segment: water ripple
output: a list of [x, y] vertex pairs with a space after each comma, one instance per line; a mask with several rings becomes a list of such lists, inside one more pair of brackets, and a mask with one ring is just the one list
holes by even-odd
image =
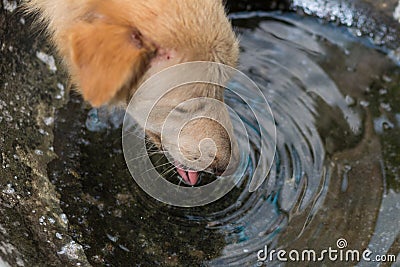
[[[284, 229], [291, 217], [302, 212], [307, 213], [303, 220], [304, 228], [309, 223], [326, 195], [330, 177], [330, 167], [326, 157], [324, 145], [316, 126], [317, 115], [317, 103], [322, 100], [327, 105], [338, 108], [355, 134], [360, 132], [361, 122], [359, 117], [348, 105], [336, 85], [318, 64], [315, 58], [324, 56], [324, 47], [320, 45], [320, 39], [317, 35], [317, 30], [298, 23], [294, 24], [291, 18], [277, 15], [271, 15], [263, 20], [256, 29], [246, 30], [241, 33], [242, 55], [240, 64], [243, 71], [255, 81], [269, 102], [273, 113], [277, 130], [277, 149], [274, 161], [266, 183], [258, 190], [251, 194], [245, 189], [236, 200], [241, 204], [234, 212], [226, 213], [230, 208], [208, 215], [209, 227], [223, 232], [226, 237], [226, 246], [220, 258], [210, 261], [210, 265], [221, 266], [228, 264], [240, 266], [255, 261], [257, 251], [265, 245], [273, 245], [277, 234]], [[249, 158], [249, 175], [256, 164], [259, 144], [259, 134], [254, 119], [246, 106], [228, 92], [226, 96], [226, 103], [233, 107], [245, 124], [254, 148]], [[271, 131], [271, 121], [257, 125]], [[244, 92], [247, 88], [240, 88], [240, 84], [234, 84], [231, 85]], [[340, 44], [347, 44], [343, 38]]]

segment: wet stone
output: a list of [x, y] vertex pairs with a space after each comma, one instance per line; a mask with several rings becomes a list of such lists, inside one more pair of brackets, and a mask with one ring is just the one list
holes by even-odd
[[[4, 0], [1, 5], [0, 12], [0, 147], [1, 154], [0, 159], [0, 265], [5, 262], [12, 266], [60, 266], [81, 264], [81, 266], [89, 265], [81, 247], [75, 247], [69, 255], [67, 252], [72, 240], [68, 231], [68, 222], [63, 217], [59, 199], [55, 189], [47, 177], [47, 164], [56, 156], [51, 148], [53, 140], [52, 129], [55, 110], [64, 104], [67, 98], [56, 98], [60, 91], [60, 84], [66, 84], [66, 75], [62, 69], [54, 70], [60, 63], [52, 56], [54, 52], [40, 34], [31, 28], [31, 18], [25, 17], [22, 12], [18, 12], [17, 5], [21, 2]], [[49, 66], [36, 56], [41, 53], [46, 53]]]
[[[240, 227], [225, 230], [230, 236], [211, 230], [220, 224], [218, 220], [201, 221], [202, 217], [191, 217], [186, 213], [158, 203], [144, 194], [134, 183], [124, 165], [122, 152], [119, 148], [120, 135], [117, 122], [109, 121], [110, 127], [96, 124], [97, 120], [89, 121], [96, 131], [88, 135], [85, 124], [90, 109], [76, 95], [69, 99], [67, 76], [54, 51], [39, 30], [32, 30], [32, 17], [27, 17], [17, 8], [21, 1], [1, 0], [0, 5], [0, 266], [83, 266], [111, 264], [122, 265], [127, 263], [127, 255], [134, 255], [137, 262], [149, 262], [162, 266], [193, 266], [220, 256], [227, 242], [244, 240], [245, 234]], [[354, 27], [354, 35], [367, 36], [377, 44], [389, 46], [393, 58], [399, 58], [399, 23], [393, 13], [398, 4], [398, 0], [382, 1], [309, 1], [305, 0], [283, 1], [228, 1], [230, 11], [279, 10], [291, 10], [349, 26]], [[364, 93], [364, 99], [358, 95], [347, 99], [347, 104], [351, 106], [359, 104], [366, 109], [371, 108], [374, 120], [370, 128], [384, 140], [382, 147], [388, 177], [385, 185], [386, 191], [400, 192], [398, 137], [400, 124], [400, 112], [395, 104], [400, 101], [393, 91], [398, 89], [399, 80], [385, 74], [380, 77], [386, 83], [390, 83], [385, 89], [372, 87]], [[366, 181], [356, 185], [356, 179], [367, 175], [362, 171], [371, 167], [356, 161], [353, 170], [344, 169], [344, 181], [334, 181], [339, 196], [360, 185], [371, 186]], [[341, 218], [350, 212], [337, 207], [338, 199], [332, 196], [326, 200], [329, 205], [313, 222], [321, 222], [326, 228], [325, 240], [331, 240], [336, 231], [328, 226], [327, 220]], [[346, 167], [346, 160], [353, 157], [376, 163], [376, 157], [366, 155], [377, 148], [377, 137], [366, 134], [364, 147], [354, 146], [352, 157], [343, 152], [337, 156], [338, 165]], [[327, 131], [325, 135], [331, 137], [331, 155], [342, 149], [335, 134]], [[376, 179], [371, 182], [379, 198], [380, 183]], [[345, 134], [340, 133], [352, 147], [360, 139], [348, 140]], [[316, 243], [312, 232], [305, 235], [312, 244]], [[367, 204], [359, 203], [359, 207], [365, 207], [371, 200], [366, 196], [364, 200]], [[71, 123], [68, 119], [72, 111], [76, 116]], [[379, 173], [381, 165], [377, 164], [372, 171]], [[344, 79], [338, 75], [336, 79], [339, 84]], [[373, 234], [364, 229], [366, 238]], [[365, 240], [359, 240], [360, 245], [366, 246]], [[351, 72], [357, 72], [357, 68], [351, 68]], [[293, 247], [305, 245], [300, 242]], [[354, 224], [363, 224], [353, 219]], [[96, 169], [96, 177], [91, 176]], [[247, 248], [240, 251], [248, 253]], [[238, 210], [242, 203], [238, 201]], [[327, 247], [333, 243], [326, 242]]]

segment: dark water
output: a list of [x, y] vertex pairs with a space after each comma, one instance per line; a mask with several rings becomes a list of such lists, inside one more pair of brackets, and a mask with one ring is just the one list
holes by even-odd
[[[362, 251], [368, 247], [375, 254], [399, 254], [400, 206], [400, 90], [400, 68], [386, 55], [387, 51], [371, 46], [369, 41], [354, 38], [346, 29], [320, 23], [318, 20], [290, 15], [247, 13], [232, 16], [241, 40], [241, 59], [239, 68], [257, 83], [270, 104], [275, 120], [277, 139], [277, 150], [267, 179], [256, 192], [248, 193], [249, 179], [244, 178], [237, 188], [220, 200], [204, 207], [185, 209], [162, 204], [148, 196], [135, 184], [126, 167], [121, 146], [121, 129], [113, 126], [118, 124], [113, 120], [90, 131], [84, 126], [89, 109], [73, 95], [69, 104], [59, 112], [56, 120], [55, 151], [60, 157], [51, 163], [49, 173], [60, 193], [64, 210], [69, 220], [71, 236], [84, 247], [89, 260], [93, 265], [126, 266], [138, 265], [183, 266], [205, 265], [224, 266], [257, 266], [257, 252], [267, 245], [269, 249], [283, 248], [287, 250], [311, 248], [320, 251], [329, 247], [336, 248], [338, 238], [346, 238], [349, 248]], [[247, 174], [251, 175], [258, 161], [260, 142], [260, 134], [257, 124], [245, 105], [227, 93], [226, 101], [239, 114], [249, 133], [252, 150], [248, 158]], [[377, 265], [362, 261], [361, 266]], [[354, 265], [355, 262], [339, 264], [341, 266]], [[305, 266], [309, 263], [296, 263]], [[241, 87], [233, 82], [232, 86]]]

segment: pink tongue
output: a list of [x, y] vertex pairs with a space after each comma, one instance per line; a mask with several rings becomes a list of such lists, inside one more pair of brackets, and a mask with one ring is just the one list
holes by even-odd
[[196, 185], [197, 182], [199, 177], [199, 173], [195, 171], [185, 171], [184, 169], [177, 167], [176, 167], [178, 174], [183, 178], [186, 183], [193, 186]]

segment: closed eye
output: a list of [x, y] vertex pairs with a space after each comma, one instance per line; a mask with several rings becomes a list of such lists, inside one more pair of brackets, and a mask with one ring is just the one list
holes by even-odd
[[180, 107], [176, 107], [175, 106], [174, 111], [182, 114], [186, 114], [186, 113], [190, 112], [190, 111], [184, 108]]
[[174, 110], [175, 111], [182, 114], [193, 113], [198, 112], [202, 110], [206, 107], [206, 102], [205, 104], [202, 100], [200, 103], [195, 105], [191, 108], [188, 109], [188, 108], [180, 106], [175, 107]]

